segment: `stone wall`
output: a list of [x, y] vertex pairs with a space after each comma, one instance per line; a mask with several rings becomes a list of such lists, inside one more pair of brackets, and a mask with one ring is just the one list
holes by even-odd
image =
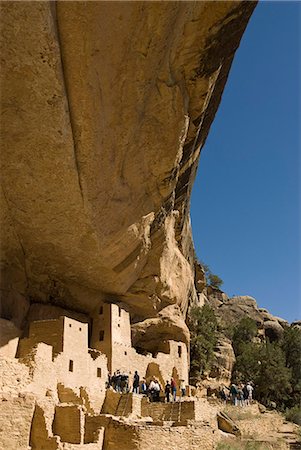
[[[32, 383], [31, 390], [41, 397], [48, 391], [56, 392], [58, 383], [59, 383], [74, 390], [80, 398], [80, 388], [84, 388], [87, 395], [91, 400], [89, 406], [98, 410], [101, 408], [105, 394], [105, 385], [108, 373], [106, 356], [94, 350], [88, 349], [88, 325], [73, 319], [67, 318], [55, 319], [57, 320], [34, 322], [30, 325], [29, 338], [21, 339], [19, 344], [18, 355], [23, 362], [29, 367], [32, 375]], [[63, 349], [60, 353], [53, 352], [53, 347], [44, 343], [45, 341], [53, 343], [55, 349]], [[44, 336], [43, 332], [43, 327], [47, 328]]]
[[28, 394], [23, 394], [19, 396], [9, 396], [8, 394], [0, 397], [0, 448], [4, 449], [25, 450], [30, 449], [29, 444], [31, 425], [35, 407], [35, 396]]
[[122, 450], [158, 450], [158, 448], [166, 450], [214, 450], [217, 439], [217, 432], [208, 426], [202, 426], [192, 425], [188, 427], [148, 426], [123, 424], [119, 422], [110, 421], [106, 429], [103, 450], [121, 450], [120, 444], [122, 441]]
[[19, 341], [19, 337], [20, 337], [22, 333], [20, 329], [15, 326], [13, 322], [5, 319], [0, 319], [0, 356], [8, 357], [13, 358], [15, 357]]
[[61, 440], [65, 442], [77, 444], [83, 444], [84, 436], [84, 413], [82, 407], [77, 405], [60, 405], [55, 407], [55, 416], [53, 424], [53, 434], [60, 436]]

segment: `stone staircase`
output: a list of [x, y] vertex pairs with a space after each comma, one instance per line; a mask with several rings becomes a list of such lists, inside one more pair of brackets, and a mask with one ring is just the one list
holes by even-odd
[[117, 416], [128, 416], [132, 411], [132, 394], [130, 393], [126, 393], [128, 394], [122, 394], [118, 403], [115, 414]]
[[193, 406], [191, 402], [174, 402], [170, 403], [146, 403], [142, 409], [142, 416], [149, 416], [153, 418], [154, 423], [163, 422], [183, 423], [189, 420], [195, 420], [195, 416]]
[[171, 403], [166, 405], [166, 408], [164, 412], [163, 413], [162, 420], [164, 421], [177, 422], [181, 422], [181, 402], [177, 402], [175, 403]]

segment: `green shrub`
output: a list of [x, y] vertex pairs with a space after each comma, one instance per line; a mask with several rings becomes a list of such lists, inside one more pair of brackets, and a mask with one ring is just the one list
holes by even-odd
[[285, 414], [286, 420], [290, 421], [299, 425], [301, 425], [301, 407], [297, 405], [295, 405], [295, 406], [289, 409], [286, 409]]
[[209, 285], [218, 289], [220, 289], [223, 283], [223, 280], [217, 275], [212, 273], [211, 268], [210, 270], [209, 266], [202, 262], [203, 263], [200, 263], [204, 271], [206, 279], [207, 285]]
[[242, 351], [244, 344], [249, 343], [253, 340], [253, 338], [257, 335], [258, 329], [256, 322], [252, 319], [248, 317], [244, 317], [233, 330], [232, 343], [234, 351], [236, 356], [240, 354]]
[[217, 341], [216, 333], [217, 329], [217, 321], [213, 310], [208, 305], [204, 305], [202, 308], [196, 307], [191, 308], [188, 318], [188, 325], [191, 334], [190, 353], [190, 376], [192, 380], [196, 379], [200, 379], [203, 373], [211, 368], [214, 357], [214, 351]]
[[210, 273], [208, 278], [210, 286], [214, 287], [218, 289], [220, 289], [223, 283], [223, 281], [218, 275]]

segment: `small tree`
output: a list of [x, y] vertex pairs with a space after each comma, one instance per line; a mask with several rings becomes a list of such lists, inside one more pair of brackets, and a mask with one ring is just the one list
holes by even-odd
[[214, 312], [208, 305], [204, 305], [202, 308], [196, 307], [191, 308], [188, 319], [188, 326], [191, 332], [190, 355], [190, 375], [192, 379], [199, 379], [205, 371], [209, 369], [213, 360], [214, 350], [217, 340], [216, 336], [217, 326], [217, 321]]
[[297, 405], [301, 405], [301, 330], [296, 327], [286, 327], [284, 333], [283, 338], [280, 344], [285, 356], [286, 366], [291, 369], [292, 373], [292, 391], [288, 405], [290, 407]]
[[242, 343], [240, 349], [240, 353], [236, 360], [232, 377], [233, 382], [242, 382], [253, 381], [255, 385], [255, 397], [261, 402], [267, 405], [270, 400], [276, 402], [278, 407], [282, 408], [289, 401], [292, 390], [291, 383], [291, 370], [285, 366], [285, 356], [278, 343], [272, 343], [268, 342], [259, 344], [250, 343]]
[[236, 356], [242, 352], [243, 348], [243, 344], [248, 343], [257, 335], [258, 328], [256, 322], [252, 319], [248, 317], [244, 317], [238, 324], [234, 329], [233, 333], [232, 342], [233, 348]]
[[260, 357], [260, 370], [255, 382], [257, 386], [258, 397], [265, 405], [269, 401], [275, 401], [280, 409], [288, 400], [292, 391], [291, 384], [291, 370], [285, 366], [285, 356], [279, 345], [276, 343], [267, 342], [266, 344], [261, 346]]
[[201, 265], [204, 271], [206, 279], [207, 285], [209, 285], [218, 289], [222, 286], [223, 282], [223, 280], [217, 275], [212, 273], [212, 272], [208, 265], [202, 262]]
[[223, 281], [218, 275], [214, 274], [211, 273], [208, 278], [209, 278], [209, 282], [210, 286], [214, 287], [215, 288], [220, 289], [223, 283]]

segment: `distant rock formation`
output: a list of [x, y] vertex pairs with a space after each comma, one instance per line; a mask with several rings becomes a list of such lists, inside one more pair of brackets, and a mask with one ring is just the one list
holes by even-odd
[[[198, 301], [195, 304], [201, 307], [207, 303], [214, 311], [220, 325], [220, 329], [237, 325], [240, 320], [247, 317], [255, 321], [258, 328], [258, 335], [256, 339], [264, 341], [267, 337], [271, 341], [278, 341], [282, 336], [285, 328], [291, 325], [286, 320], [272, 315], [266, 308], [259, 308], [255, 299], [249, 296], [236, 296], [229, 298], [227, 294], [220, 289], [207, 285], [205, 273], [200, 263], [195, 262], [195, 283]], [[215, 360], [212, 369], [203, 385], [214, 387], [224, 384], [229, 384], [233, 367], [235, 362], [235, 357], [231, 341], [223, 332], [218, 332], [218, 342], [215, 352]], [[299, 322], [293, 322], [291, 326], [300, 326]]]

